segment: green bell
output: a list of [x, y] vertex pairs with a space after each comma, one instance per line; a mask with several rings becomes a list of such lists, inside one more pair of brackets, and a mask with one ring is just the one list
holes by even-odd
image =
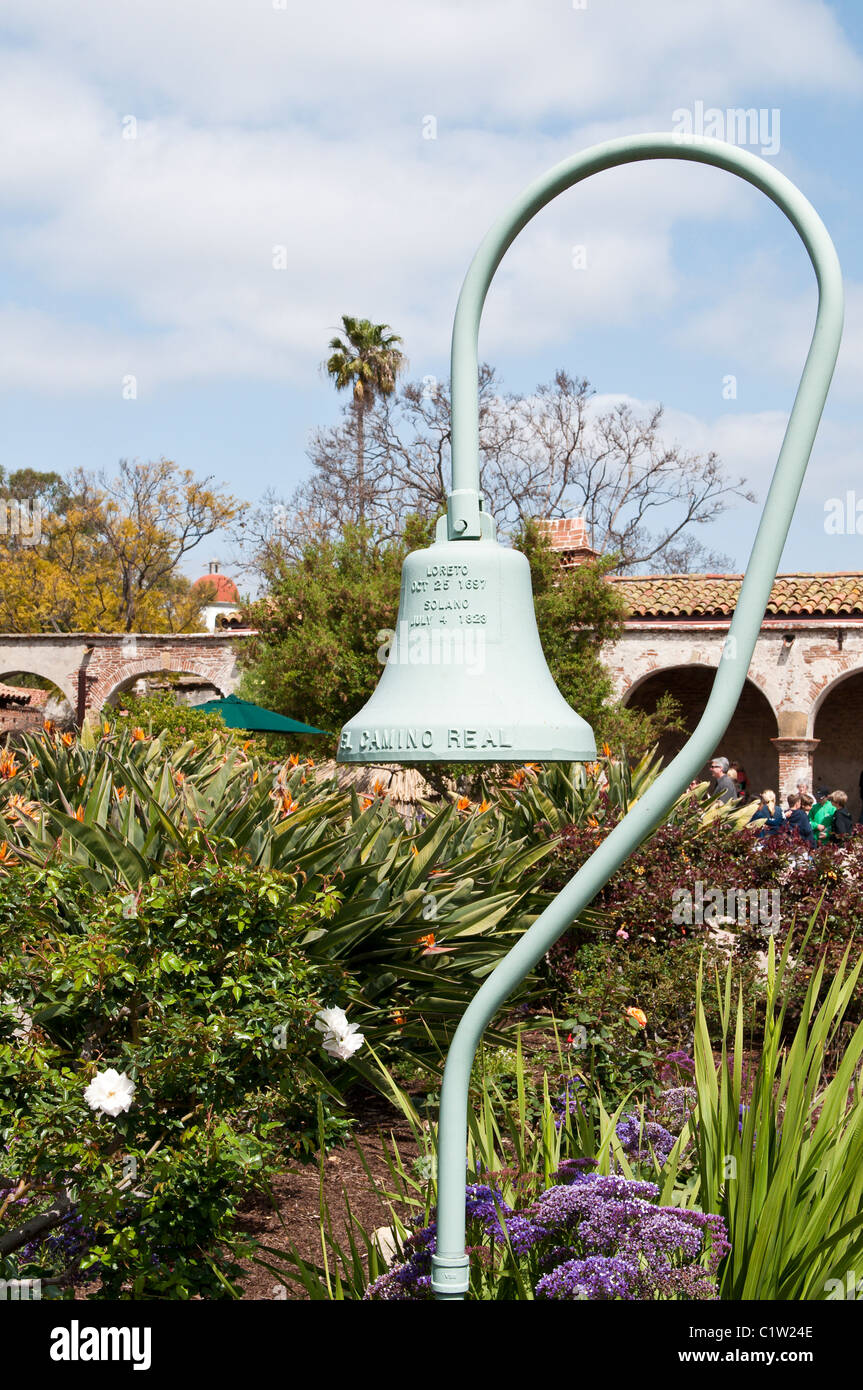
[[379, 684], [367, 704], [343, 727], [336, 759], [345, 763], [415, 762], [588, 761], [597, 757], [593, 732], [563, 699], [548, 669], [537, 630], [528, 561], [522, 554], [495, 541], [490, 517], [482, 513], [482, 536], [474, 539], [447, 540], [447, 519], [440, 518], [434, 544], [406, 556], [402, 573], [398, 621]]

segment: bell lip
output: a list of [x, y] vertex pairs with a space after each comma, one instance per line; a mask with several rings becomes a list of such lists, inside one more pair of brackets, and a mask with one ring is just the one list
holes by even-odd
[[534, 748], [514, 752], [498, 750], [464, 750], [456, 749], [438, 753], [432, 750], [408, 750], [394, 758], [375, 756], [376, 749], [345, 753], [337, 752], [335, 761], [340, 764], [377, 766], [425, 763], [466, 764], [484, 763], [491, 764], [523, 764], [527, 762], [547, 763], [594, 762], [599, 757], [595, 746], [589, 751], [573, 751], [541, 750]]

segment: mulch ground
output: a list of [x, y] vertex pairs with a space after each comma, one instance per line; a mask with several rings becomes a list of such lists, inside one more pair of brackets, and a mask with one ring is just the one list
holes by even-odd
[[[318, 1162], [290, 1167], [272, 1182], [275, 1209], [265, 1194], [258, 1195], [245, 1205], [239, 1224], [241, 1230], [263, 1245], [287, 1252], [292, 1245], [303, 1259], [320, 1265], [322, 1257], [320, 1234], [320, 1176]], [[341, 1245], [347, 1242], [346, 1206], [367, 1232], [391, 1224], [391, 1213], [374, 1188], [353, 1143], [328, 1151], [325, 1163], [324, 1193], [329, 1207], [334, 1235]], [[354, 1135], [372, 1175], [389, 1192], [394, 1184], [384, 1156], [384, 1144], [390, 1149], [394, 1138], [407, 1167], [419, 1153], [410, 1128], [401, 1113], [380, 1095], [362, 1092], [354, 1098], [353, 1111], [358, 1123]], [[241, 1283], [244, 1300], [309, 1300], [303, 1286], [249, 1261]], [[526, 1075], [541, 1095], [543, 1067], [533, 1064], [532, 1053], [548, 1048], [551, 1035], [543, 1030], [524, 1031]], [[403, 1087], [417, 1105], [425, 1089], [421, 1083]], [[280, 1264], [278, 1257], [266, 1256], [275, 1266]]]
[[[317, 1162], [286, 1169], [272, 1184], [276, 1207], [262, 1194], [247, 1202], [239, 1223], [240, 1229], [263, 1245], [287, 1252], [292, 1245], [304, 1260], [321, 1264], [320, 1217], [320, 1174]], [[391, 1213], [370, 1181], [353, 1142], [329, 1151], [325, 1160], [324, 1193], [329, 1207], [334, 1235], [340, 1244], [347, 1244], [346, 1207], [367, 1232], [391, 1224]], [[404, 1117], [380, 1096], [359, 1096], [354, 1109], [358, 1123], [354, 1134], [373, 1177], [387, 1192], [394, 1187], [384, 1156], [384, 1142], [390, 1150], [394, 1139], [407, 1166], [419, 1153]], [[244, 1300], [309, 1300], [306, 1292], [300, 1285], [248, 1261], [241, 1282]], [[278, 1256], [267, 1255], [274, 1265], [281, 1265]]]

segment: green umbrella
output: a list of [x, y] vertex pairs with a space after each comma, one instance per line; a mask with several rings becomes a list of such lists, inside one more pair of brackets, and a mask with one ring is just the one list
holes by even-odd
[[222, 717], [227, 727], [251, 731], [324, 735], [327, 731], [302, 723], [231, 695], [224, 698], [211, 700], [194, 707], [204, 712], [217, 713]]

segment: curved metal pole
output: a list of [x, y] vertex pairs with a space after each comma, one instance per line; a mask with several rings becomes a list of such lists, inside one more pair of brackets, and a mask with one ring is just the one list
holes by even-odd
[[486, 980], [462, 1016], [448, 1053], [441, 1091], [438, 1160], [437, 1253], [432, 1258], [432, 1288], [437, 1299], [462, 1299], [469, 1286], [465, 1239], [465, 1167], [469, 1078], [476, 1049], [485, 1027], [512, 989], [535, 965], [663, 818], [715, 749], [729, 723], [741, 693], [779, 563], [832, 376], [842, 332], [844, 294], [836, 250], [820, 218], [795, 185], [760, 158], [717, 140], [654, 134], [608, 141], [561, 163], [529, 186], [483, 241], [467, 274], [457, 308], [452, 347], [453, 499], [448, 512], [451, 538], [478, 536], [479, 492], [477, 389], [477, 342], [480, 316], [491, 279], [507, 248], [530, 219], [556, 195], [592, 174], [620, 165], [645, 159], [674, 158], [711, 164], [740, 176], [764, 192], [785, 213], [803, 241], [817, 276], [819, 300], [814, 333], [723, 652], [704, 713], [687, 744]]

